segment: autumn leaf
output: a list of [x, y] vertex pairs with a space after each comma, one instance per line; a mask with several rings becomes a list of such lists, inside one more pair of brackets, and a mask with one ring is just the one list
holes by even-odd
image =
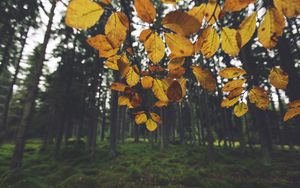
[[88, 44], [99, 51], [99, 57], [108, 58], [114, 56], [118, 52], [119, 48], [117, 48], [113, 47], [111, 43], [105, 35], [100, 34], [93, 37], [88, 38], [87, 41]]
[[222, 91], [225, 92], [229, 92], [237, 88], [242, 87], [245, 82], [246, 84], [247, 79], [236, 79], [238, 80], [233, 80], [228, 82], [223, 86]]
[[229, 27], [223, 27], [221, 33], [221, 42], [222, 50], [226, 53], [231, 56], [237, 56], [239, 53], [240, 49], [238, 43], [238, 39], [237, 41], [238, 34], [237, 30], [228, 28]]
[[201, 52], [206, 58], [210, 58], [215, 54], [219, 47], [220, 41], [219, 36], [214, 28], [213, 28], [209, 26], [209, 27], [206, 28], [198, 38], [198, 39], [194, 46], [195, 50], [195, 52]]
[[125, 106], [123, 105], [127, 106], [128, 104], [129, 102], [130, 104], [129, 99], [127, 96], [119, 96], [118, 99], [118, 105], [121, 106]]
[[[105, 33], [113, 45], [113, 46], [117, 47], [121, 47], [120, 46], [126, 38], [127, 32], [128, 26], [129, 28], [128, 22], [128, 18], [123, 14], [125, 13], [118, 12], [111, 14], [111, 15], [106, 23], [105, 28]], [[122, 23], [122, 19], [121, 19], [122, 17], [124, 21]]]
[[161, 0], [161, 2], [168, 4], [175, 4], [181, 0]]
[[207, 4], [206, 5], [204, 13], [206, 21], [211, 25], [215, 23], [217, 20], [221, 11], [221, 9], [217, 2], [212, 0], [209, 0]]
[[192, 16], [196, 19], [197, 19], [200, 24], [202, 23], [204, 16], [204, 15], [206, 4], [202, 3], [202, 4], [198, 6], [194, 6], [192, 9], [187, 12], [190, 16]]
[[281, 10], [284, 15], [289, 18], [295, 17], [300, 15], [300, 4], [299, 0], [275, 0], [273, 1], [275, 6], [278, 10]]
[[159, 99], [159, 100], [164, 102], [168, 102], [168, 98], [164, 90], [164, 87], [162, 81], [158, 79], [154, 79], [153, 82], [152, 90], [154, 95], [155, 95], [155, 97]]
[[130, 67], [128, 72], [127, 73], [125, 79], [126, 77], [126, 80], [127, 84], [131, 87], [135, 86], [139, 81], [139, 77], [140, 78], [138, 74], [134, 69], [135, 68]]
[[101, 16], [104, 12], [104, 10], [101, 6], [94, 2], [90, 0], [72, 0], [68, 6], [65, 21], [68, 26], [79, 29], [87, 29], [93, 26], [97, 23]]
[[135, 92], [134, 91], [131, 95], [130, 93], [130, 103], [134, 108], [139, 107], [142, 103], [142, 99], [139, 93]]
[[240, 11], [241, 10], [245, 8], [250, 4], [253, 3], [255, 3], [256, 0], [225, 0], [224, 7], [223, 6], [223, 11], [228, 12]]
[[181, 67], [182, 67], [183, 63], [184, 65], [184, 61], [185, 59], [183, 58], [173, 58], [175, 59], [171, 59], [168, 64], [168, 69], [171, 70]]
[[117, 91], [124, 92], [125, 90], [128, 86], [122, 83], [120, 83], [114, 82], [116, 83], [112, 83], [111, 88], [113, 90]]
[[193, 45], [190, 40], [178, 34], [174, 34], [166, 33], [165, 35], [165, 39], [167, 44], [171, 51], [170, 59], [175, 58], [191, 56], [192, 55], [194, 51], [193, 49]]
[[232, 99], [230, 99], [226, 98], [222, 100], [221, 105], [221, 107], [226, 108], [228, 108], [234, 105], [239, 101], [240, 97], [236, 97]]
[[254, 12], [249, 16], [244, 19], [240, 25], [238, 31], [240, 39], [240, 47], [242, 47], [249, 42], [249, 41], [252, 37], [255, 32], [256, 28], [256, 20], [257, 12]]
[[153, 112], [150, 112], [150, 116], [154, 122], [155, 120], [156, 123], [160, 123], [158, 124], [162, 123], [161, 120], [160, 116], [157, 114]]
[[260, 87], [255, 87], [251, 89], [248, 95], [249, 99], [251, 103], [255, 103], [256, 107], [262, 109], [262, 110], [266, 110], [268, 106], [270, 101], [269, 102], [269, 97], [267, 91]]
[[288, 84], [288, 75], [280, 68], [273, 67], [269, 75], [269, 80], [272, 85], [278, 89], [286, 89], [286, 88]]
[[230, 91], [229, 95], [227, 97], [228, 99], [232, 99], [236, 97], [241, 95], [244, 90], [244, 88], [243, 87], [240, 87], [236, 88]]
[[184, 36], [188, 36], [196, 32], [200, 29], [201, 25], [201, 22], [200, 22], [194, 17], [185, 12], [177, 10], [167, 14], [162, 20], [161, 24], [166, 28], [167, 28], [175, 32]]
[[268, 9], [265, 15], [263, 20], [260, 25], [258, 31], [258, 39], [261, 44], [266, 48], [270, 49], [275, 47], [278, 41], [278, 38], [282, 36], [284, 30], [285, 24], [285, 19], [283, 15], [280, 11], [273, 7]]
[[236, 78], [238, 77], [246, 74], [246, 71], [243, 69], [236, 67], [230, 67], [226, 68], [220, 71], [219, 74], [221, 77], [229, 79]]
[[173, 102], [177, 102], [181, 100], [182, 96], [182, 89], [180, 83], [176, 80], [174, 80], [169, 87], [167, 91], [167, 98], [168, 96], [169, 101]]
[[144, 29], [140, 34], [139, 39], [141, 42], [145, 42], [149, 37], [152, 33], [152, 30], [150, 29]]
[[165, 52], [165, 46], [163, 41], [160, 36], [159, 36], [157, 32], [152, 32], [149, 36], [144, 43], [145, 49], [146, 50], [148, 54], [148, 58], [155, 64], [159, 63], [164, 56]]
[[296, 107], [298, 108], [287, 109], [289, 110], [285, 113], [284, 117], [284, 121], [287, 121], [292, 118], [296, 116], [300, 115], [300, 107]]
[[138, 17], [141, 18], [142, 21], [149, 23], [153, 23], [155, 19], [156, 15], [156, 10], [151, 0], [134, 0], [134, 5], [137, 12]]
[[159, 107], [160, 108], [168, 105], [168, 102], [160, 101], [156, 101], [158, 102], [155, 102], [154, 106], [157, 107]]
[[288, 105], [288, 108], [295, 108], [300, 107], [300, 100], [296, 100], [292, 102], [291, 101]]
[[139, 125], [147, 122], [148, 119], [147, 116], [144, 111], [142, 111], [135, 114], [135, 122], [138, 126]]
[[186, 71], [184, 67], [181, 66], [173, 69], [170, 69], [169, 72], [168, 76], [171, 78], [180, 78], [184, 75]]
[[126, 77], [126, 76], [131, 68], [129, 63], [128, 62], [121, 59], [117, 60], [117, 63], [119, 71], [120, 77], [122, 78]]
[[148, 89], [152, 88], [153, 84], [153, 80], [155, 80], [150, 76], [145, 76], [141, 78], [141, 84], [144, 89]]
[[241, 117], [242, 116], [248, 112], [248, 107], [246, 103], [242, 102], [243, 103], [240, 103], [234, 107], [234, 113], [237, 117]]
[[151, 132], [155, 131], [157, 128], [157, 123], [151, 119], [148, 119], [146, 123], [146, 128]]
[[120, 58], [122, 56], [118, 55], [114, 55], [116, 56], [109, 57], [104, 63], [105, 66], [110, 69], [115, 70], [119, 70], [117, 63], [117, 62]]
[[196, 66], [192, 66], [193, 73], [195, 76], [197, 80], [203, 88], [208, 90], [210, 91], [214, 91], [216, 88], [216, 80], [213, 76], [211, 72], [209, 70], [205, 70], [200, 67]]

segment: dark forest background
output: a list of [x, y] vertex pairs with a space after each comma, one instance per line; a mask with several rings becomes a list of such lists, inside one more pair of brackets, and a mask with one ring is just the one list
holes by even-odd
[[[85, 187], [78, 182], [81, 176], [87, 183], [86, 187], [142, 187], [146, 185], [158, 186], [215, 187], [300, 187], [300, 169], [299, 157], [300, 133], [300, 121], [299, 117], [283, 123], [283, 116], [286, 111], [288, 102], [300, 99], [300, 18], [288, 18], [284, 34], [273, 51], [261, 47], [254, 38], [242, 50], [235, 60], [219, 50], [213, 58], [207, 59], [200, 57], [192, 60], [211, 70], [216, 77], [220, 68], [230, 65], [237, 60], [241, 62], [244, 69], [251, 74], [256, 82], [272, 91], [270, 104], [266, 112], [250, 105], [248, 114], [240, 118], [234, 116], [231, 109], [226, 109], [219, 107], [223, 97], [220, 85], [214, 93], [207, 92], [197, 85], [193, 75], [187, 75], [187, 95], [180, 103], [172, 104], [157, 111], [162, 117], [162, 123], [155, 132], [148, 132], [144, 125], [136, 125], [129, 109], [117, 105], [118, 94], [109, 88], [114, 79], [114, 73], [103, 66], [104, 59], [99, 58], [97, 52], [86, 43], [87, 36], [103, 32], [104, 23], [100, 22], [88, 31], [78, 31], [66, 26], [62, 15], [59, 29], [51, 30], [55, 14], [65, 14], [54, 11], [58, 6], [65, 7], [68, 1], [46, 3], [40, 0], [0, 0], [0, 161], [1, 187], [9, 186], [17, 182], [20, 187], [52, 186], [57, 187]], [[269, 84], [268, 79], [269, 70], [276, 65], [281, 67], [289, 76], [289, 83], [286, 91], [276, 89]], [[24, 54], [24, 50], [30, 42], [29, 30], [45, 27], [44, 41], [36, 46], [29, 46], [33, 49], [31, 54]], [[50, 72], [46, 53], [48, 42], [53, 39], [60, 40], [49, 57], [58, 59], [56, 70]], [[245, 17], [246, 11], [228, 15], [225, 20], [233, 25], [239, 24], [241, 19]], [[133, 16], [132, 0], [125, 0], [122, 4], [116, 0], [113, 4], [121, 10], [129, 10], [128, 15]], [[48, 180], [38, 177], [48, 174], [63, 173], [62, 179]], [[134, 47], [139, 56], [139, 61], [143, 60], [144, 49], [141, 43]], [[164, 163], [165, 159], [174, 159], [176, 164], [173, 171], [166, 171], [171, 167]], [[165, 8], [158, 0], [154, 0], [159, 15]], [[74, 170], [76, 165], [89, 167], [90, 172], [80, 169], [80, 173]], [[123, 171], [131, 176], [120, 180], [119, 173]], [[66, 180], [75, 181], [74, 185], [58, 184]], [[50, 163], [50, 165], [31, 169], [32, 165]], [[129, 163], [122, 169], [115, 168], [125, 161]], [[41, 12], [48, 16], [47, 21], [40, 18]], [[244, 177], [239, 181], [232, 184], [234, 177]], [[104, 21], [111, 14], [106, 11], [103, 16]], [[93, 167], [101, 169], [101, 173], [92, 171]], [[196, 0], [192, 2], [197, 5], [205, 1]], [[230, 166], [231, 170], [225, 165], [237, 163], [237, 166]], [[198, 170], [209, 164], [204, 172]], [[33, 175], [28, 179], [28, 173], [39, 172]], [[158, 163], [143, 164], [147, 160]], [[182, 3], [181, 8], [187, 8], [188, 4]], [[191, 168], [196, 170], [196, 175], [191, 172]], [[107, 179], [96, 179], [97, 175]], [[146, 171], [152, 164], [153, 170]], [[224, 64], [215, 65], [221, 60]], [[38, 82], [39, 88], [34, 87]], [[53, 164], [57, 165], [50, 169]], [[270, 178], [274, 176], [276, 180]]]

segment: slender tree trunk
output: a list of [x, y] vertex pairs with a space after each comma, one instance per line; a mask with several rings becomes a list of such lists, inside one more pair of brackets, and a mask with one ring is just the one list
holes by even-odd
[[45, 34], [44, 39], [42, 46], [41, 55], [39, 59], [36, 63], [36, 68], [34, 73], [31, 87], [29, 88], [27, 93], [23, 111], [19, 126], [18, 127], [16, 135], [16, 139], [15, 148], [12, 156], [11, 163], [11, 168], [14, 169], [20, 168], [22, 163], [23, 156], [26, 138], [26, 131], [30, 123], [35, 103], [36, 96], [37, 94], [39, 81], [42, 74], [42, 72], [44, 61], [46, 50], [51, 34], [51, 28], [53, 20], [55, 7], [56, 7], [56, 2], [57, 1], [53, 0], [52, 5], [49, 16], [49, 20], [47, 25], [47, 29]]
[[9, 29], [7, 41], [6, 45], [4, 49], [2, 61], [0, 67], [0, 75], [1, 75], [6, 67], [7, 66], [8, 66], [10, 58], [10, 49], [13, 44], [13, 41], [15, 33], [15, 29], [10, 27], [9, 28]]
[[0, 143], [1, 144], [3, 140], [3, 138], [2, 134], [5, 134], [5, 132], [7, 125], [8, 114], [10, 105], [10, 103], [13, 93], [13, 88], [16, 83], [18, 74], [19, 74], [20, 68], [20, 63], [22, 59], [22, 56], [24, 48], [26, 44], [27, 36], [29, 28], [25, 28], [24, 31], [23, 35], [22, 33], [21, 47], [17, 61], [15, 67], [15, 72], [13, 76], [12, 82], [10, 84], [8, 92], [4, 106], [3, 115], [3, 119], [1, 120], [0, 127], [1, 130]]
[[[110, 153], [111, 157], [116, 157], [117, 153], [116, 151], [117, 143], [117, 122], [118, 104], [118, 94], [117, 92], [112, 90], [111, 99], [110, 124]], [[118, 76], [116, 72], [114, 72], [114, 80], [117, 80]]]

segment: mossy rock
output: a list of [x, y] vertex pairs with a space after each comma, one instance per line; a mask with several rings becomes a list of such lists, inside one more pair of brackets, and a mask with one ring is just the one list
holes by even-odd
[[95, 178], [83, 175], [84, 174], [77, 174], [75, 175], [70, 177], [63, 182], [59, 185], [59, 188], [99, 188], [100, 186], [96, 180]]
[[20, 181], [19, 181], [10, 188], [44, 188], [44, 186], [43, 186], [36, 180], [32, 178], [27, 178], [25, 179], [24, 179]]

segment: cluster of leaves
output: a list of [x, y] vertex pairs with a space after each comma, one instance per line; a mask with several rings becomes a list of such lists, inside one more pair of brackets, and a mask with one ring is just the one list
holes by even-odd
[[[113, 83], [111, 88], [122, 93], [118, 101], [119, 105], [125, 105], [133, 110], [137, 124], [146, 124], [148, 131], [154, 131], [161, 122], [160, 116], [153, 112], [152, 108], [166, 106], [170, 103], [180, 101], [186, 94], [186, 80], [184, 76], [187, 71], [191, 71], [202, 87], [209, 91], [215, 91], [217, 84], [216, 80], [210, 70], [186, 62], [186, 58], [199, 54], [210, 59], [216, 53], [220, 46], [225, 53], [232, 57], [238, 56], [241, 48], [253, 37], [259, 23], [257, 19], [258, 11], [254, 12], [243, 20], [238, 28], [221, 27], [218, 20], [223, 18], [227, 13], [239, 11], [256, 2], [256, 0], [226, 0], [222, 6], [215, 0], [210, 0], [187, 11], [177, 10], [167, 13], [162, 19], [158, 19], [155, 7], [151, 0], [134, 0], [134, 7], [138, 17], [146, 25], [139, 37], [139, 42], [143, 43], [149, 61], [144, 71], [140, 69], [141, 63], [136, 62], [134, 49], [132, 48], [131, 33], [131, 24], [134, 20], [130, 20], [127, 12], [116, 11], [109, 0], [103, 0], [98, 3], [88, 0], [72, 0], [68, 7], [66, 18], [66, 24], [76, 29], [87, 29], [95, 25], [106, 10], [111, 14], [106, 23], [104, 33], [88, 38], [86, 42], [99, 51], [99, 57], [107, 59], [104, 63], [107, 68], [118, 71], [121, 81]], [[222, 89], [223, 93], [228, 93], [227, 97], [223, 100], [221, 106], [228, 108], [235, 105], [234, 114], [239, 117], [243, 116], [248, 110], [247, 104], [243, 101], [247, 93], [250, 102], [255, 104], [258, 108], [265, 110], [269, 104], [269, 95], [262, 87], [254, 86], [250, 90], [247, 86], [247, 81], [250, 77], [243, 68], [229, 67], [219, 72], [220, 76], [229, 80]], [[274, 4], [268, 7], [258, 28], [258, 40], [266, 49], [274, 48], [279, 38], [283, 33], [285, 25], [285, 17], [293, 17], [298, 15], [300, 11], [300, 5], [299, 0], [274, 0]], [[288, 83], [288, 75], [276, 66], [271, 71], [269, 77], [270, 83], [278, 89], [285, 89]], [[288, 110], [285, 120], [300, 114], [299, 101]], [[178, 0], [161, 0], [161, 3], [176, 4]], [[167, 67], [161, 65], [163, 58], [168, 60]], [[155, 101], [151, 95], [156, 97]], [[125, 40], [130, 38], [129, 42]]]

